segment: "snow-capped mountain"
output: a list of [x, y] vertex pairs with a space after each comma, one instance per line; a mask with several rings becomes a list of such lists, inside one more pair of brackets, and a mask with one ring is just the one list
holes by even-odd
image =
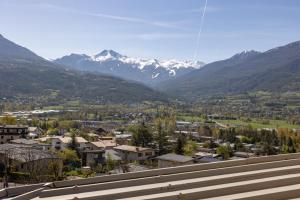
[[163, 60], [153, 59], [147, 59], [130, 57], [122, 55], [112, 50], [105, 50], [100, 53], [92, 56], [84, 55], [86, 54], [73, 54], [54, 60], [55, 62], [73, 69], [84, 71], [97, 72], [108, 74], [116, 76], [123, 78], [137, 81], [152, 85], [155, 85], [156, 83], [174, 78], [200, 68], [205, 64], [199, 61], [195, 62], [191, 61]]
[[240, 60], [248, 59], [259, 54], [261, 54], [261, 52], [252, 50], [246, 50], [240, 53], [238, 53], [231, 57], [231, 59], [235, 59]]

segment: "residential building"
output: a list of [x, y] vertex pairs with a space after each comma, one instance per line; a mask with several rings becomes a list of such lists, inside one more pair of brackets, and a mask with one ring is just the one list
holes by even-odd
[[121, 145], [128, 145], [130, 142], [132, 137], [132, 133], [128, 132], [120, 133], [122, 132], [115, 132], [115, 134], [116, 142]]
[[89, 149], [91, 150], [108, 149], [112, 149], [118, 145], [116, 144], [115, 140], [98, 140], [100, 141], [90, 142], [88, 145]]
[[171, 153], [168, 154], [167, 154], [156, 157], [156, 160], [158, 160], [158, 167], [161, 168], [171, 167], [183, 165], [187, 165], [195, 163], [193, 158], [189, 156], [185, 156]]
[[82, 166], [92, 166], [100, 164], [104, 164], [105, 162], [105, 150], [101, 149], [99, 150], [84, 150], [82, 153]]
[[43, 130], [41, 128], [37, 127], [28, 127], [28, 137], [33, 139], [36, 138], [40, 137], [43, 133]]
[[148, 159], [154, 156], [155, 154], [153, 149], [151, 148], [147, 148], [134, 146], [126, 145], [122, 145], [114, 147], [114, 150], [117, 151], [122, 159], [122, 160], [131, 162], [132, 161], [143, 161]]
[[21, 138], [19, 139], [11, 140], [10, 143], [13, 144], [25, 145], [37, 148], [37, 149], [46, 150], [50, 150], [51, 148], [51, 144], [43, 143], [41, 143], [37, 140], [33, 140]]
[[62, 159], [59, 158], [54, 154], [49, 151], [42, 151], [39, 149], [28, 145], [18, 144], [2, 144], [0, 147], [0, 163], [7, 165], [7, 159], [9, 159], [10, 166], [14, 166], [14, 171], [18, 172], [31, 173], [37, 173], [37, 175], [42, 175], [51, 174], [52, 172], [49, 167], [52, 163], [56, 163], [59, 167], [57, 169], [56, 174], [61, 175], [62, 173], [62, 165], [63, 167]]
[[[57, 150], [63, 150], [69, 146], [72, 141], [72, 139], [71, 137], [57, 136], [56, 136], [48, 138], [51, 140], [52, 148], [56, 149]], [[87, 147], [88, 143], [88, 141], [81, 137], [75, 137], [75, 141], [77, 145], [77, 148], [82, 151], [83, 150]]]
[[18, 139], [21, 138], [26, 138], [28, 134], [28, 126], [16, 125], [6, 125], [4, 126], [0, 126], [0, 144], [3, 144], [8, 143], [12, 140]]

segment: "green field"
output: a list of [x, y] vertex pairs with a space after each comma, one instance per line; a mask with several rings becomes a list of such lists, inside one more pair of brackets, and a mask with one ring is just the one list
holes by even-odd
[[43, 107], [43, 110], [63, 110], [64, 107], [60, 105], [56, 106], [49, 106]]
[[252, 120], [251, 122], [247, 122], [239, 120], [217, 120], [217, 122], [218, 122], [225, 125], [232, 125], [243, 126], [247, 126], [251, 125], [254, 128], [300, 128], [300, 125], [294, 125], [290, 124], [283, 120], [268, 120], [269, 123], [265, 123], [261, 122], [264, 120]]
[[197, 122], [203, 122], [204, 120], [202, 117], [198, 116], [193, 116], [179, 115], [180, 116], [176, 116], [176, 119], [180, 121]]

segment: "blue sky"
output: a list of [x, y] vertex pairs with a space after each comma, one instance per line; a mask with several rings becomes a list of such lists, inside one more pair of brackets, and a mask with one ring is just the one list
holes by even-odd
[[104, 49], [113, 49], [125, 55], [152, 58], [190, 60], [197, 59], [205, 62], [209, 62], [226, 58], [244, 50], [257, 50], [262, 51], [291, 42], [300, 40], [300, 0], [208, 0], [201, 36], [199, 40], [199, 46], [196, 45], [205, 0], [0, 0], [0, 32], [5, 37], [32, 50], [41, 56], [52, 59], [71, 53], [83, 53], [91, 55], [99, 52]]

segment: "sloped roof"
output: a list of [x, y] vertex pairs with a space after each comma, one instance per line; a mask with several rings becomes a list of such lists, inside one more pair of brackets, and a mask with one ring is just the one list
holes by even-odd
[[[57, 137], [57, 139], [58, 139], [62, 142], [66, 144], [70, 143], [72, 140], [72, 138], [70, 137]], [[82, 137], [75, 137], [75, 141], [78, 143], [87, 143], [88, 141]]]
[[19, 139], [12, 140], [9, 142], [16, 144], [22, 144], [31, 145], [38, 144], [38, 142], [34, 140], [24, 139], [25, 138], [21, 138]]
[[147, 148], [134, 146], [126, 145], [122, 145], [114, 147], [114, 149], [126, 151], [133, 152], [139, 152], [143, 151], [152, 150], [151, 148]]
[[111, 140], [99, 140], [101, 141], [91, 142], [91, 143], [96, 146], [102, 148], [110, 147], [114, 147], [116, 146], [116, 142]]
[[167, 154], [156, 157], [156, 159], [170, 161], [183, 163], [188, 162], [193, 160], [193, 158], [189, 156], [186, 156], [170, 153], [168, 154]]
[[25, 145], [17, 144], [1, 144], [0, 147], [0, 154], [7, 154], [10, 159], [19, 160], [17, 161], [23, 162], [27, 162], [42, 159], [58, 158], [56, 155], [48, 151], [42, 151], [39, 149]]

